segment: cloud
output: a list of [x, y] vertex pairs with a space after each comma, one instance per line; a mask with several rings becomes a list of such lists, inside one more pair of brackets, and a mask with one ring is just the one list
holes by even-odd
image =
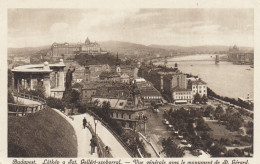
[[70, 26], [66, 23], [62, 22], [58, 23], [51, 24], [53, 25], [50, 27], [50, 32], [54, 34], [57, 33], [62, 33], [68, 29], [69, 27]]
[[[54, 42], [84, 42], [87, 36], [92, 41], [100, 41], [113, 40], [126, 41], [144, 44], [172, 44], [188, 46], [190, 45], [209, 44], [213, 43], [218, 44], [228, 44], [236, 41], [242, 44], [249, 45], [253, 43], [253, 33], [254, 29], [253, 10], [243, 9], [166, 9], [59, 9], [51, 10], [47, 9], [35, 10], [11, 10], [8, 19], [8, 34], [12, 45], [26, 43], [26, 46], [33, 46], [33, 44], [39, 44], [29, 40], [36, 38], [41, 38], [41, 43], [50, 44]], [[246, 38], [247, 44], [242, 38]], [[27, 41], [22, 42], [23, 39]]]

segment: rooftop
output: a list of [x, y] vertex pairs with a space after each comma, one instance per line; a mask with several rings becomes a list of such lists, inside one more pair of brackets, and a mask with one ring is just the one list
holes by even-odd
[[59, 67], [63, 68], [66, 67], [62, 59], [61, 59], [59, 63], [51, 64], [47, 63], [49, 62], [45, 62], [42, 64], [38, 64], [24, 65], [16, 67], [12, 69], [12, 72], [30, 72], [43, 73], [47, 73], [52, 72], [51, 68]]
[[193, 91], [189, 88], [185, 89], [186, 88], [182, 88], [176, 87], [172, 89], [173, 92], [177, 92], [180, 91], [178, 92], [185, 91]]
[[199, 80], [193, 81], [191, 81], [191, 84], [194, 85], [203, 85], [208, 84], [200, 79]]

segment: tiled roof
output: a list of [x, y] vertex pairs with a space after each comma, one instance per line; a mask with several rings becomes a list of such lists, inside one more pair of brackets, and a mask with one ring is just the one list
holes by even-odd
[[194, 85], [203, 85], [207, 84], [207, 83], [201, 80], [197, 80], [195, 81], [191, 81], [191, 84]]
[[189, 88], [186, 89], [182, 88], [176, 87], [172, 89], [173, 93], [175, 91], [193, 91]]

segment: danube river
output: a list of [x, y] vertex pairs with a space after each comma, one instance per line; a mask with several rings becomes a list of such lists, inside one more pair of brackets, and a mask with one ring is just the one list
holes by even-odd
[[[210, 55], [197, 55], [178, 57], [168, 59], [167, 67], [174, 67], [175, 63], [177, 63], [180, 70], [184, 73], [190, 73], [193, 75], [197, 75], [208, 84], [209, 89], [210, 88], [218, 94], [222, 96], [226, 96], [231, 98], [235, 98], [242, 97], [246, 98], [249, 93], [251, 99], [253, 96], [254, 69], [247, 65], [235, 65], [230, 62], [222, 61], [221, 60], [219, 64], [215, 64], [215, 55]], [[202, 60], [213, 60], [211, 61], [200, 61]], [[157, 64], [163, 64], [161, 62]]]

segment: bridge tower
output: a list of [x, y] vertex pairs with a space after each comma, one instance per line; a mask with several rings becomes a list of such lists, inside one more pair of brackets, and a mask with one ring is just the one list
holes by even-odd
[[219, 56], [220, 55], [216, 55], [215, 62], [215, 64], [219, 64], [220, 61]]

